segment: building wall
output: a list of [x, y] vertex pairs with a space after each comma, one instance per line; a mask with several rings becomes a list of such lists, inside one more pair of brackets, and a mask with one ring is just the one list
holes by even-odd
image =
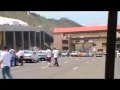
[[54, 34], [53, 38], [54, 37], [53, 47], [57, 48], [58, 49], [62, 49], [62, 34]]
[[[84, 40], [93, 40], [96, 45], [97, 46], [93, 46], [97, 49], [95, 50], [102, 49], [105, 51], [106, 49], [106, 45], [102, 45], [102, 43], [106, 43], [107, 36], [107, 32], [85, 32], [81, 33], [70, 33], [56, 34], [58, 33], [54, 34], [54, 46], [59, 49], [62, 49], [62, 36], [65, 37], [69, 37], [70, 34], [70, 38], [69, 42], [72, 42], [70, 43], [72, 44], [68, 44], [71, 45], [67, 47], [70, 47], [69, 50], [75, 50], [80, 48], [78, 47], [82, 47], [82, 44], [78, 44], [76, 43], [75, 45], [73, 44], [72, 43], [73, 42], [79, 41], [83, 39], [82, 37], [84, 36]], [[85, 45], [86, 47], [91, 45], [93, 44], [89, 44], [88, 46], [87, 42]]]

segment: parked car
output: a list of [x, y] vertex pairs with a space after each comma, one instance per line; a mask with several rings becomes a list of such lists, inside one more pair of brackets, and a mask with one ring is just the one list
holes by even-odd
[[120, 53], [117, 49], [115, 52], [116, 57], [119, 58], [120, 58]]
[[69, 56], [69, 53], [64, 51], [60, 53], [62, 54], [61, 55], [62, 57]]
[[96, 57], [102, 57], [103, 55], [103, 53], [101, 52], [96, 52]]
[[34, 62], [38, 62], [39, 60], [39, 58], [37, 54], [36, 55], [36, 51], [24, 51], [24, 56], [23, 57], [24, 61], [28, 62], [26, 61]]
[[80, 52], [76, 51], [72, 51], [70, 54], [70, 56], [78, 56], [76, 57], [80, 56]]
[[93, 52], [90, 52], [90, 50], [87, 54], [88, 57], [93, 57], [94, 56]]
[[87, 57], [88, 56], [87, 53], [83, 52], [81, 52], [80, 55], [80, 57]]
[[38, 51], [37, 50], [36, 55], [38, 55], [38, 59], [41, 61], [45, 61], [46, 59], [46, 51], [44, 50], [40, 50], [42, 51]]

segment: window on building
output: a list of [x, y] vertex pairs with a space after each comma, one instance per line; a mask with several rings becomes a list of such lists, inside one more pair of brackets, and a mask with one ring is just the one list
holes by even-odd
[[68, 44], [68, 40], [62, 40], [62, 44]]
[[120, 48], [120, 44], [115, 45], [118, 47], [116, 48]]
[[96, 46], [95, 42], [94, 44], [93, 42], [93, 46]]
[[102, 43], [102, 46], [106, 46], [108, 44], [106, 43]]
[[103, 49], [98, 49], [98, 52], [103, 51]]
[[64, 38], [65, 36], [65, 34], [63, 34], [60, 36]]
[[63, 50], [68, 50], [68, 47], [63, 47]]

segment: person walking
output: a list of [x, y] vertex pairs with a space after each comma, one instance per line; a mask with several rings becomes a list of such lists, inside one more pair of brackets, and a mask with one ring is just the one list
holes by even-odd
[[11, 55], [11, 67], [14, 67], [15, 65], [15, 50], [14, 49], [10, 49], [9, 51]]
[[58, 62], [59, 52], [55, 47], [53, 51], [53, 56], [55, 61], [54, 66], [59, 66]]
[[92, 48], [93, 56], [93, 60], [96, 60], [96, 48], [94, 47]]
[[46, 50], [46, 59], [48, 63], [49, 68], [51, 66], [51, 62], [52, 52], [49, 48]]
[[[2, 77], [3, 79], [7, 79], [7, 77], [10, 79], [12, 79], [13, 78], [10, 72], [10, 67], [11, 65], [10, 66], [11, 56], [10, 53], [8, 52], [8, 50], [6, 46], [3, 47], [3, 51], [1, 55], [1, 59], [0, 59], [0, 66], [3, 66], [1, 67], [2, 68]], [[8, 76], [6, 77], [6, 76]]]
[[21, 49], [20, 49], [17, 54], [21, 64], [22, 67], [23, 65], [23, 61], [24, 51]]

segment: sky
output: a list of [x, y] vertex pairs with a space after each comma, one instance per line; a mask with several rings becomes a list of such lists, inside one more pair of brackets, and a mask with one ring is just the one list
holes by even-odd
[[[98, 25], [102, 25], [107, 24], [108, 16], [108, 11], [32, 11], [30, 12], [34, 12], [41, 15], [42, 16], [46, 17], [48, 19], [54, 19], [58, 20], [63, 17], [67, 18], [76, 22], [81, 25], [87, 26]], [[118, 24], [120, 24], [120, 11], [118, 14]]]

